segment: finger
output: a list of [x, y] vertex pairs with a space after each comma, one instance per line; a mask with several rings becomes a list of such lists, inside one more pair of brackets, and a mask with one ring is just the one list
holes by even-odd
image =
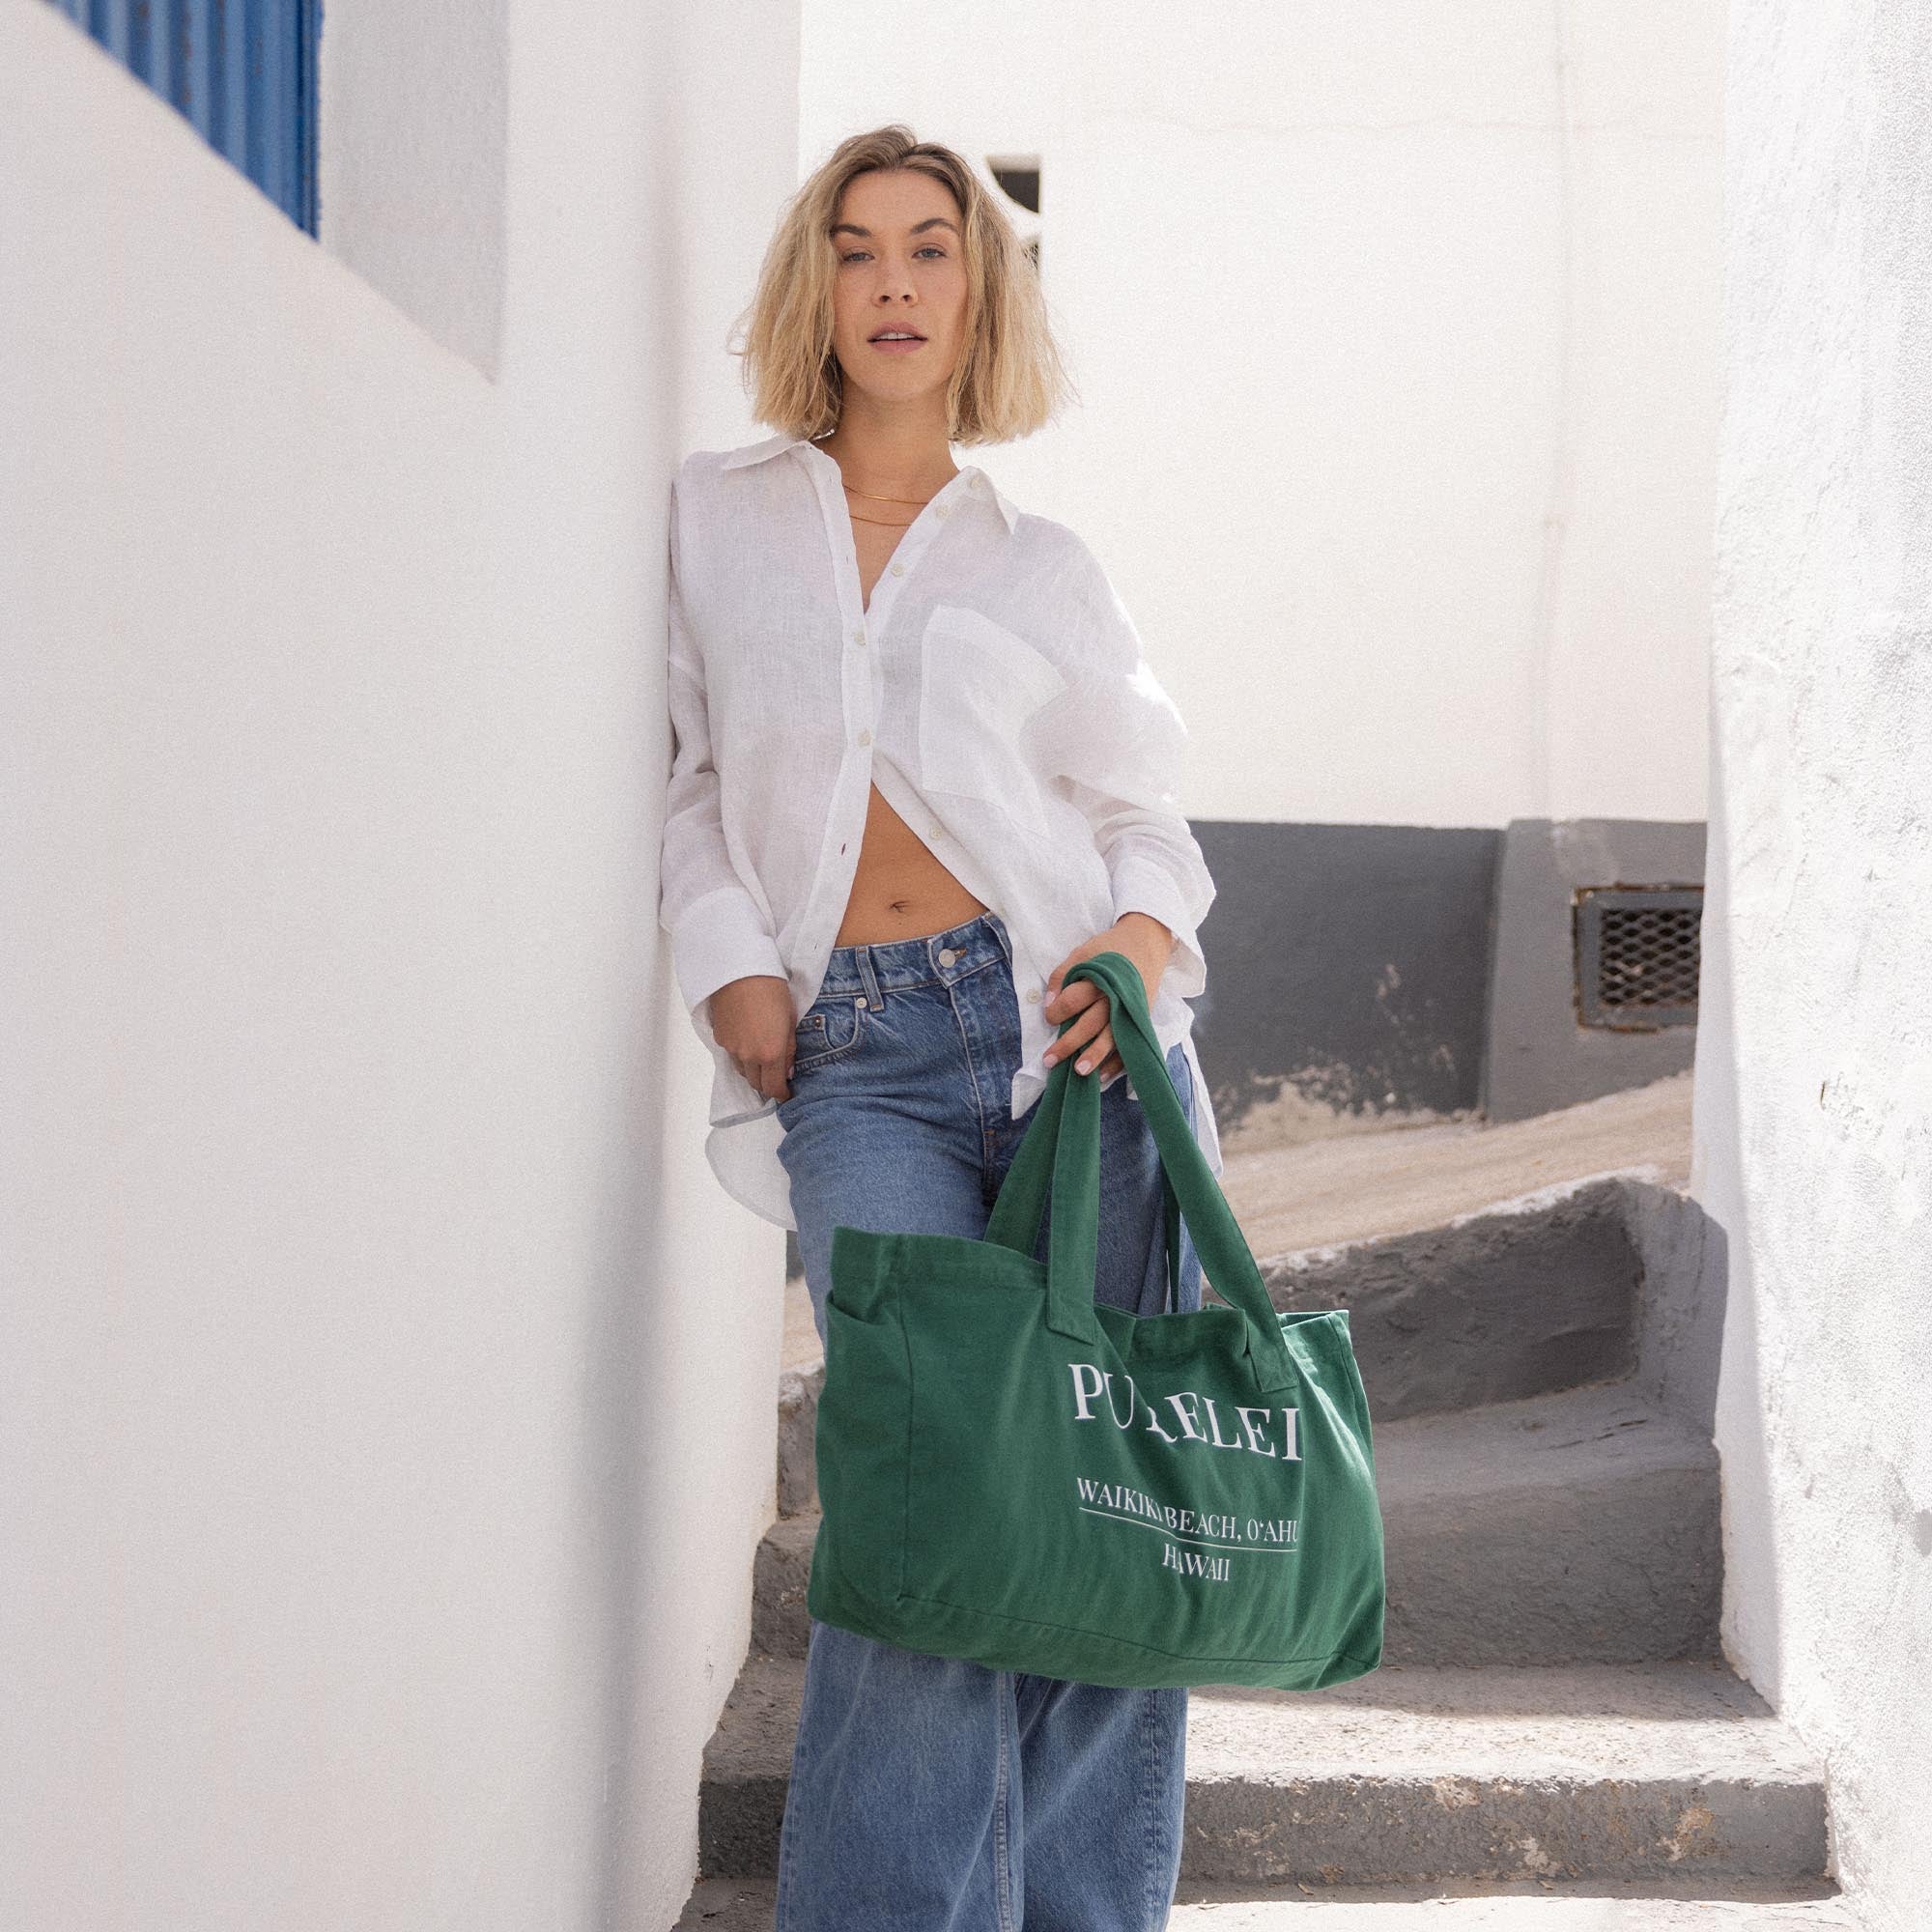
[[1050, 1047], [1046, 1056], [1047, 1064], [1073, 1056], [1090, 1057], [1094, 1041], [1107, 1034], [1105, 1009], [1085, 1010]]
[[1104, 1021], [1105, 1013], [1095, 1013], [1090, 1007], [1068, 1021], [1048, 1045], [1044, 1054], [1044, 1062], [1049, 1065], [1059, 1060], [1066, 1058], [1091, 1039]]
[[1086, 1061], [1091, 1071], [1098, 1056], [1113, 1047], [1113, 1037], [1100, 1014], [1082, 1014], [1059, 1038], [1053, 1058], [1059, 1061]]
[[1102, 1028], [1076, 1062], [1076, 1073], [1105, 1073], [1107, 1066], [1116, 1056], [1111, 1029]]
[[1082, 980], [1065, 984], [1050, 997], [1044, 1009], [1050, 1019], [1062, 1020], [1107, 997], [1105, 991], [1091, 980]]

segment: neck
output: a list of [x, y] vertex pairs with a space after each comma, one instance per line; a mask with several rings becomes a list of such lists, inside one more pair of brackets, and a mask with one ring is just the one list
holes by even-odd
[[847, 395], [837, 429], [815, 444], [838, 463], [844, 481], [854, 489], [912, 499], [927, 498], [959, 472], [952, 458], [945, 423], [943, 395], [912, 405], [881, 410], [862, 396]]

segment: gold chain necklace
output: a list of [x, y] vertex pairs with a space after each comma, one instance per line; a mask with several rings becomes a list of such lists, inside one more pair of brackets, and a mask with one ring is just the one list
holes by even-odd
[[867, 497], [867, 499], [900, 503], [922, 505], [931, 498], [922, 499], [900, 498], [863, 492], [848, 484], [841, 485], [848, 493]]
[[[932, 498], [921, 499], [902, 498], [861, 491], [847, 483], [841, 485], [848, 494], [867, 499], [897, 503], [923, 508]], [[870, 518], [850, 510], [848, 504], [848, 515], [854, 520], [879, 526], [902, 529], [910, 528], [910, 522]]]
[[[859, 496], [867, 499], [898, 503], [923, 508], [926, 502], [931, 501], [930, 497], [923, 499], [903, 498], [864, 492], [849, 484], [843, 482], [841, 477], [841, 486], [847, 493]], [[858, 520], [892, 527], [909, 527], [909, 524], [896, 524], [890, 521], [859, 517]], [[814, 447], [818, 446], [814, 441]]]

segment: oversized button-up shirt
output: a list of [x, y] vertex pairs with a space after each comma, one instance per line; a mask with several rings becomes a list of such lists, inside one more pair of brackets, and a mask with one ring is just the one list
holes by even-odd
[[784, 978], [800, 1014], [815, 1000], [851, 893], [873, 784], [959, 882], [1008, 925], [1023, 1046], [1009, 1099], [1017, 1119], [1045, 1089], [1044, 1050], [1060, 1030], [1044, 1016], [1047, 976], [1067, 952], [1136, 909], [1165, 923], [1177, 942], [1150, 1008], [1163, 1054], [1182, 1040], [1197, 1096], [1197, 1141], [1220, 1173], [1219, 1135], [1193, 1041], [1190, 999], [1206, 987], [1197, 929], [1216, 890], [1176, 797], [1185, 725], [1145, 659], [1135, 628], [1087, 545], [1062, 523], [1017, 510], [978, 467], [965, 467], [917, 512], [866, 604], [838, 465], [810, 440], [781, 435], [729, 452], [696, 451], [678, 469], [671, 500], [668, 700], [675, 739], [663, 831], [661, 910], [683, 1000], [716, 1067], [705, 1152], [724, 1189], [765, 1219], [795, 1229], [776, 1106], [743, 1076], [710, 1033], [709, 995], [741, 976]]

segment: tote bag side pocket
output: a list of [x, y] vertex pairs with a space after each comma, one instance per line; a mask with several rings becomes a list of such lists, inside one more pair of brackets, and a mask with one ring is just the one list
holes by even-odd
[[807, 1602], [810, 1616], [884, 1637], [889, 1627], [881, 1623], [904, 1590], [907, 1537], [908, 1459], [912, 1433], [912, 1378], [903, 1326], [890, 1303], [875, 1320], [863, 1321], [827, 1300], [826, 1374], [814, 1431], [814, 1451], [823, 1516], [813, 1546]]
[[1320, 1454], [1327, 1476], [1321, 1498], [1328, 1529], [1322, 1561], [1337, 1585], [1334, 1603], [1350, 1615], [1332, 1627], [1335, 1651], [1305, 1688], [1316, 1689], [1353, 1679], [1380, 1665], [1385, 1625], [1384, 1538], [1376, 1480], [1372, 1426], [1366, 1395], [1350, 1338], [1347, 1309], [1281, 1315], [1283, 1336], [1302, 1374], [1305, 1386], [1303, 1419], [1309, 1454]]
[[1318, 1386], [1350, 1425], [1369, 1470], [1373, 1474], [1373, 1427], [1366, 1392], [1351, 1341], [1348, 1309], [1283, 1313], [1279, 1318], [1284, 1339], [1305, 1378]]

